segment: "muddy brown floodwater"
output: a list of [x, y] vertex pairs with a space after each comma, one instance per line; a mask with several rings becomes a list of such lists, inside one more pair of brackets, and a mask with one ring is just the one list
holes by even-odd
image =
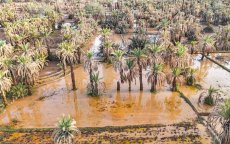
[[[75, 71], [78, 90], [73, 92], [71, 89], [71, 83], [70, 76], [68, 75], [53, 82], [35, 89], [34, 95], [14, 102], [0, 115], [0, 124], [8, 124], [14, 121], [18, 121], [15, 127], [24, 128], [29, 128], [54, 127], [57, 121], [63, 114], [72, 116], [77, 122], [77, 127], [118, 126], [148, 124], [171, 124], [185, 121], [188, 122], [195, 120], [196, 116], [190, 107], [179, 97], [177, 93], [170, 92], [170, 87], [167, 85], [160, 90], [155, 95], [149, 92], [150, 87], [147, 82], [145, 75], [144, 78], [144, 91], [139, 93], [139, 82], [133, 83], [132, 92], [128, 92], [128, 88], [127, 84], [122, 84], [120, 93], [116, 91], [116, 82], [118, 78], [118, 74], [114, 71], [112, 66], [104, 64], [99, 64], [99, 70], [106, 85], [106, 93], [100, 97], [91, 97], [87, 96], [86, 88], [88, 81], [88, 75], [84, 70], [83, 66], [78, 66]], [[222, 86], [226, 93], [229, 89], [230, 74], [216, 65], [207, 60], [200, 62], [195, 57], [192, 64], [198, 68], [198, 82], [206, 87], [210, 85], [222, 88]], [[196, 105], [198, 90], [192, 87], [182, 86], [179, 88], [183, 93], [191, 99], [194, 104]]]

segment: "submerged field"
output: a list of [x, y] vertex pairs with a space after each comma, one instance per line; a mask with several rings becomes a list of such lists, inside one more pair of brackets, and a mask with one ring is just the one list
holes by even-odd
[[[43, 132], [36, 128], [54, 128], [57, 121], [62, 115], [71, 115], [76, 121], [78, 127], [102, 127], [100, 131], [94, 133], [88, 130], [77, 140], [83, 143], [87, 141], [95, 143], [103, 142], [108, 143], [112, 141], [119, 143], [133, 142], [156, 143], [197, 143], [208, 143], [212, 140], [209, 134], [202, 125], [197, 122], [197, 115], [189, 105], [181, 98], [177, 92], [170, 92], [170, 85], [163, 86], [158, 93], [149, 93], [150, 84], [144, 82], [144, 92], [138, 92], [138, 81], [134, 84], [132, 92], [127, 92], [128, 87], [127, 84], [122, 84], [120, 93], [116, 91], [116, 81], [118, 74], [114, 71], [112, 66], [107, 64], [99, 64], [99, 70], [106, 86], [105, 95], [98, 97], [88, 97], [86, 91], [86, 86], [89, 80], [83, 66], [79, 65], [75, 69], [77, 85], [78, 91], [71, 91], [70, 79], [69, 75], [51, 81], [47, 81], [41, 85], [34, 88], [34, 95], [13, 102], [0, 116], [0, 123], [4, 129], [8, 127], [19, 128], [19, 132], [14, 133], [10, 132], [5, 132], [1, 133], [2, 140], [8, 142], [12, 142], [16, 140], [20, 142], [24, 142], [32, 140], [37, 140], [42, 143], [51, 143], [51, 138], [52, 130], [46, 130]], [[197, 79], [204, 89], [208, 87], [210, 83], [215, 87], [221, 88], [222, 96], [229, 97], [229, 87], [228, 83], [230, 79], [230, 74], [222, 68], [208, 60], [199, 61], [199, 55], [194, 55], [191, 62], [194, 68], [198, 69]], [[212, 111], [212, 107], [198, 105], [198, 100], [199, 94], [203, 91], [195, 87], [185, 86], [180, 86], [180, 90], [185, 96], [189, 98], [192, 103], [200, 113], [208, 113]], [[43, 71], [44, 75], [55, 73], [52, 69], [52, 65]], [[20, 132], [20, 128], [31, 128], [35, 130], [31, 134], [30, 131], [24, 132]], [[116, 127], [107, 129], [106, 126], [114, 126]], [[96, 130], [98, 128], [92, 128], [92, 131]], [[152, 124], [146, 127], [145, 124]], [[123, 126], [122, 130], [118, 127]], [[129, 128], [128, 125], [134, 125]], [[162, 135], [161, 139], [158, 135]]]
[[158, 0], [149, 1], [137, 0], [121, 0], [111, 1], [107, 0], [87, 1], [53, 1], [49, 0], [11, 1], [0, 1], [0, 144], [72, 144], [76, 143], [89, 144], [128, 144], [132, 143], [149, 144], [208, 144], [213, 143], [230, 144], [230, 15], [230, 3], [223, 0], [218, 1], [212, 0], [201, 1], [197, 0], [168, 0], [164, 1]]

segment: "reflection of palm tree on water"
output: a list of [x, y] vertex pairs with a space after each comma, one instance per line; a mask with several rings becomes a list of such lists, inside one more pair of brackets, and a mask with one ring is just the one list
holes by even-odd
[[212, 67], [213, 66], [213, 62], [212, 64], [209, 60], [203, 60], [205, 61], [201, 61], [200, 64], [199, 68], [198, 75], [199, 76], [198, 81], [200, 81], [205, 77], [208, 75], [208, 69]]
[[179, 97], [177, 93], [172, 93], [170, 96], [165, 98], [164, 102], [165, 106], [165, 110], [167, 111], [169, 115], [168, 116], [170, 120], [173, 119], [173, 120], [176, 119], [177, 119], [177, 118], [180, 114], [182, 110], [181, 111], [180, 107], [182, 104], [181, 98]]

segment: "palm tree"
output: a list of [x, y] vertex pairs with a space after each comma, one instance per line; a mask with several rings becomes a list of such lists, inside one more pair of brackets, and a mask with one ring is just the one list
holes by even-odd
[[[114, 57], [113, 58], [113, 65], [116, 71], [118, 71], [120, 75], [120, 79], [121, 83], [124, 83], [123, 68], [123, 57], [125, 53], [123, 51], [118, 49], [119, 50], [116, 50], [112, 53]], [[118, 80], [117, 85], [117, 91], [120, 91], [120, 83]]]
[[110, 54], [111, 54], [112, 48], [112, 44], [113, 46], [112, 42], [111, 42], [107, 40], [102, 43], [103, 45], [103, 54], [105, 58], [104, 61], [107, 62], [108, 62]]
[[69, 116], [63, 116], [60, 121], [59, 120], [57, 127], [58, 125], [58, 128], [54, 130], [53, 134], [52, 136], [55, 144], [72, 144], [73, 142], [74, 136], [75, 134], [79, 134], [81, 133], [79, 129], [76, 126], [76, 121]]
[[173, 84], [172, 85], [172, 91], [175, 91], [173, 92], [178, 91], [178, 82], [181, 82], [181, 76], [180, 78], [181, 73], [181, 69], [176, 67], [177, 68], [173, 68], [172, 70], [172, 74], [169, 78], [169, 83]]
[[197, 41], [192, 41], [190, 42], [191, 48], [190, 46], [191, 51], [190, 49], [191, 54], [194, 54], [194, 52], [196, 49]]
[[188, 68], [187, 71], [186, 77], [186, 81], [187, 85], [192, 86], [194, 86], [196, 84], [196, 80], [195, 75], [194, 75], [197, 70], [198, 69]]
[[58, 48], [57, 54], [61, 61], [64, 66], [65, 67], [68, 63], [70, 66], [71, 74], [72, 84], [73, 90], [74, 90], [78, 89], [76, 87], [75, 77], [74, 70], [74, 65], [77, 61], [76, 56], [76, 50], [73, 43], [64, 41], [65, 42], [62, 42], [59, 46], [59, 50]]
[[199, 100], [199, 103], [203, 102], [205, 104], [212, 106], [214, 106], [216, 102], [217, 98], [218, 94], [217, 96], [218, 92], [218, 89], [216, 89], [211, 86], [210, 86], [208, 90], [209, 91], [206, 91], [200, 94], [199, 98], [198, 102]]
[[172, 66], [175, 67], [179, 67], [183, 68], [187, 66], [189, 63], [189, 56], [187, 52], [187, 47], [178, 42], [176, 43], [177, 49], [177, 50], [175, 54], [175, 57], [172, 62]]
[[27, 44], [22, 43], [24, 44], [19, 44], [19, 48], [21, 49], [24, 54], [29, 54], [34, 53], [29, 49], [30, 47], [30, 43], [25, 43]]
[[47, 60], [45, 59], [47, 59], [47, 55], [44, 53], [34, 52], [36, 53], [32, 56], [34, 61], [38, 64], [39, 68], [39, 69], [43, 69], [46, 64], [47, 64]]
[[150, 54], [148, 55], [150, 55], [150, 59], [153, 60], [153, 65], [156, 65], [154, 64], [160, 60], [160, 57], [158, 55], [162, 50], [162, 45], [154, 44], [150, 44], [152, 45], [148, 45], [147, 48], [149, 50]]
[[13, 52], [13, 48], [10, 44], [6, 44], [6, 41], [0, 40], [0, 56], [10, 56]]
[[227, 99], [221, 107], [219, 114], [220, 116], [220, 120], [223, 125], [222, 124], [223, 130], [223, 132], [221, 134], [221, 143], [224, 144], [229, 144], [230, 142], [230, 99]]
[[136, 69], [136, 65], [134, 61], [134, 60], [127, 59], [125, 65], [126, 63], [125, 67], [127, 67], [124, 69], [127, 69], [127, 73], [124, 74], [124, 78], [126, 82], [127, 80], [129, 87], [129, 91], [131, 91], [131, 84], [135, 79], [136, 81], [137, 74], [138, 74]]
[[208, 55], [211, 49], [212, 49], [213, 41], [212, 37], [208, 36], [205, 36], [203, 39], [202, 55], [201, 61], [202, 60], [203, 60], [205, 56], [206, 51]]
[[7, 77], [6, 73], [7, 75], [7, 71], [4, 71], [0, 70], [0, 90], [3, 101], [4, 106], [7, 106], [8, 104], [6, 96], [6, 92], [8, 92], [10, 90], [12, 83], [11, 79], [8, 77]]
[[100, 78], [99, 76], [99, 72], [95, 73], [93, 73], [92, 76], [92, 80], [94, 84], [94, 89], [91, 89], [91, 92], [89, 94], [92, 96], [97, 96], [101, 95], [101, 92], [104, 91], [105, 87], [105, 84], [99, 81], [103, 78]]
[[92, 91], [94, 91], [94, 87], [93, 80], [92, 75], [93, 77], [93, 52], [90, 51], [89, 50], [86, 54], [84, 62], [84, 66], [85, 70], [87, 70], [89, 72], [91, 87]]
[[160, 86], [162, 86], [165, 81], [166, 76], [165, 75], [162, 71], [163, 67], [163, 65], [161, 64], [154, 64], [151, 69], [147, 74], [148, 78], [148, 83], [151, 83], [151, 90], [149, 91], [154, 92], [156, 92], [157, 88], [156, 90], [157, 85]]
[[20, 56], [18, 56], [16, 62], [17, 60], [17, 66], [16, 71], [17, 69], [17, 75], [19, 76], [20, 80], [24, 82], [28, 87], [28, 92], [30, 96], [32, 93], [31, 89], [31, 85], [33, 85], [35, 81], [35, 80], [39, 75], [39, 65], [35, 62], [34, 62], [30, 56], [23, 54]]
[[145, 53], [144, 55], [144, 50], [139, 49], [141, 48], [137, 48], [132, 51], [131, 52], [132, 56], [134, 56], [134, 60], [135, 60], [138, 66], [139, 70], [139, 75], [140, 87], [140, 91], [143, 91], [143, 85], [142, 74], [143, 64], [145, 67], [144, 63]]
[[4, 57], [0, 57], [0, 68], [6, 70], [8, 70], [9, 74], [10, 75], [14, 85], [16, 85], [17, 81], [16, 82], [15, 73], [14, 75], [15, 70], [14, 59], [10, 58], [7, 58], [5, 55]]
[[162, 19], [160, 23], [157, 27], [163, 29], [164, 33], [166, 31], [170, 24], [170, 21], [167, 19]]
[[[73, 44], [76, 50], [76, 54], [78, 54], [76, 56], [78, 64], [82, 63], [81, 62], [82, 49], [84, 46], [85, 40], [84, 36], [79, 33], [77, 33], [73, 39], [72, 42], [73, 40]], [[71, 41], [72, 40], [68, 41], [71, 42]]]
[[111, 29], [107, 28], [103, 28], [101, 31], [101, 33], [103, 40], [104, 41], [108, 40], [108, 39], [112, 32]]

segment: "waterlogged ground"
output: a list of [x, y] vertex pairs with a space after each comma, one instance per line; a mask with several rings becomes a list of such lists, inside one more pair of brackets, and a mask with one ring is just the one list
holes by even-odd
[[[78, 66], [75, 70], [75, 77], [77, 84], [78, 91], [72, 91], [70, 75], [57, 79], [35, 89], [33, 96], [18, 100], [9, 105], [5, 111], [0, 116], [0, 125], [5, 126], [9, 126], [17, 128], [53, 128], [62, 115], [71, 115], [76, 121], [78, 127], [91, 127], [120, 126], [150, 124], [154, 125], [159, 124], [164, 124], [160, 128], [155, 127], [127, 128], [120, 130], [115, 129], [96, 132], [83, 132], [82, 136], [77, 138], [78, 142], [85, 143], [89, 142], [94, 143], [128, 143], [126, 142], [140, 143], [211, 143], [211, 139], [203, 126], [196, 123], [197, 116], [191, 108], [183, 99], [179, 97], [178, 93], [172, 93], [169, 86], [167, 84], [156, 93], [149, 93], [150, 85], [147, 83], [146, 76], [147, 71], [144, 71], [144, 75], [143, 79], [144, 85], [144, 91], [139, 93], [139, 83], [138, 79], [132, 86], [132, 92], [128, 92], [128, 84], [122, 84], [120, 93], [116, 91], [116, 84], [119, 77], [111, 65], [103, 64], [99, 64], [100, 75], [106, 86], [105, 94], [100, 97], [91, 97], [87, 96], [88, 75], [84, 70], [83, 66]], [[203, 86], [203, 90], [199, 90], [193, 87], [184, 86], [180, 86], [180, 91], [184, 93], [189, 99], [199, 112], [211, 112], [212, 108], [198, 104], [199, 94], [208, 89], [210, 85], [220, 90], [221, 97], [230, 97], [230, 74], [217, 65], [208, 60], [199, 61], [200, 56], [194, 56], [191, 62], [192, 67], [197, 68], [197, 83]], [[11, 143], [16, 141], [20, 143], [52, 143], [51, 136], [51, 132], [21, 132], [17, 133], [0, 132], [0, 141]], [[121, 35], [113, 35], [112, 40], [121, 45], [127, 43], [131, 35], [125, 35], [123, 44]], [[92, 50], [98, 51], [98, 47], [100, 44], [100, 37], [97, 37], [94, 42], [90, 43]], [[226, 66], [229, 61], [227, 58], [228, 54], [221, 54], [221, 59], [215, 59]], [[51, 72], [56, 71], [55, 63], [40, 74], [46, 76]], [[181, 122], [188, 122], [190, 126], [180, 125]], [[215, 58], [220, 55], [210, 55]]]
[[[35, 89], [34, 95], [14, 102], [0, 115], [0, 125], [12, 124], [16, 127], [21, 128], [31, 128], [54, 127], [57, 121], [63, 114], [72, 116], [77, 122], [77, 126], [82, 127], [119, 126], [145, 124], [170, 124], [182, 122], [190, 122], [196, 120], [196, 115], [185, 101], [179, 97], [177, 93], [170, 92], [170, 87], [167, 85], [161, 89], [158, 93], [153, 94], [148, 91], [150, 87], [146, 81], [146, 77], [144, 77], [144, 91], [139, 93], [139, 82], [133, 83], [132, 92], [128, 92], [127, 84], [122, 84], [120, 93], [116, 91], [116, 81], [118, 77], [112, 66], [105, 64], [99, 64], [99, 70], [101, 73], [102, 80], [106, 85], [106, 93], [100, 97], [88, 97], [86, 88], [88, 81], [88, 75], [84, 70], [82, 66], [77, 67], [75, 71], [78, 90], [76, 91], [71, 91], [71, 82], [69, 74], [66, 76], [48, 84]], [[229, 86], [230, 74], [216, 65], [207, 60], [203, 62], [198, 61], [199, 57], [195, 57], [193, 61], [194, 67], [198, 68], [198, 82], [206, 89], [211, 85], [221, 89], [224, 95], [227, 95], [229, 91]], [[180, 89], [192, 102], [195, 106], [203, 111], [207, 111], [211, 109], [208, 107], [199, 106], [197, 103], [200, 91], [192, 87], [181, 86]]]
[[[114, 71], [112, 66], [104, 65], [100, 64], [99, 67], [99, 71], [101, 72], [101, 76], [106, 85], [106, 94], [100, 97], [91, 97], [87, 96], [87, 91], [86, 89], [88, 81], [88, 75], [81, 66], [75, 69], [78, 90], [75, 92], [71, 91], [71, 83], [69, 75], [54, 82], [41, 87], [37, 88], [33, 96], [16, 101], [8, 107], [4, 113], [0, 117], [1, 124], [6, 124], [12, 121], [18, 120], [16, 127], [54, 127], [54, 125], [63, 114], [69, 114], [75, 118], [79, 127], [85, 127], [106, 126], [110, 125], [117, 126], [127, 125], [146, 124], [148, 123], [153, 124], [170, 124], [185, 121], [190, 121], [195, 120], [196, 116], [187, 104], [179, 97], [177, 93], [171, 93], [168, 86], [162, 89], [158, 94], [151, 94], [149, 91], [149, 86], [146, 82], [144, 92], [139, 92], [139, 83], [133, 84], [133, 90], [131, 93], [127, 92], [127, 86], [125, 83], [121, 88], [121, 92], [116, 92], [116, 79], [118, 79], [117, 73]], [[188, 92], [195, 93], [194, 88], [182, 87], [183, 91]]]
[[220, 53], [218, 54], [211, 54], [210, 57], [223, 65], [229, 69], [230, 69], [230, 53]]
[[[191, 96], [187, 95], [185, 96], [188, 96], [190, 100], [200, 113], [201, 112], [211, 112], [212, 110], [212, 108], [207, 106], [198, 104], [198, 100], [201, 93], [207, 91], [207, 89], [211, 86], [219, 90], [219, 94], [220, 98], [229, 98], [230, 96], [230, 82], [229, 84], [230, 78], [230, 73], [223, 69], [221, 67], [214, 63], [206, 59], [202, 62], [198, 60], [200, 60], [200, 56], [197, 56], [193, 58], [193, 68], [196, 68], [197, 70], [196, 74], [197, 78], [197, 83], [201, 84], [203, 88], [203, 90], [197, 92], [197, 94]], [[226, 56], [228, 54], [215, 54], [216, 55]], [[212, 56], [214, 57], [214, 54]]]

